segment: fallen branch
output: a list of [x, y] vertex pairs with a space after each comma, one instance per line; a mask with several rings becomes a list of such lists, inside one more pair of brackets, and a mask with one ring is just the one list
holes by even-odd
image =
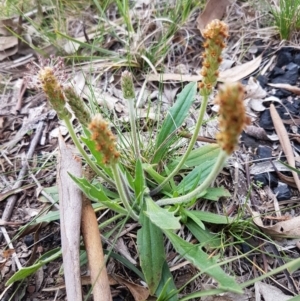
[[60, 210], [61, 232], [61, 239], [64, 270], [64, 274], [66, 286], [67, 299], [74, 301], [82, 301], [81, 279], [79, 253], [80, 241], [80, 226], [82, 203], [82, 196], [81, 192], [74, 182], [73, 182], [68, 173], [70, 173], [76, 177], [80, 177], [82, 172], [81, 167], [81, 161], [75, 160], [71, 151], [64, 142], [63, 138], [59, 135], [59, 155], [57, 175], [57, 180], [59, 191]]

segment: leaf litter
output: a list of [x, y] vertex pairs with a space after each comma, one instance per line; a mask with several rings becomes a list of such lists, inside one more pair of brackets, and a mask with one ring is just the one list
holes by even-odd
[[[4, 89], [3, 98], [6, 102], [0, 104], [6, 111], [2, 117], [2, 125], [0, 129], [1, 149], [1, 166], [3, 171], [9, 175], [0, 176], [4, 183], [4, 193], [10, 193], [20, 191], [13, 185], [14, 181], [26, 186], [31, 184], [29, 179], [24, 179], [17, 181], [18, 176], [23, 174], [17, 170], [25, 165], [21, 162], [21, 154], [28, 153], [32, 138], [38, 129], [38, 121], [44, 123], [40, 135], [54, 131], [59, 126], [56, 118], [50, 116], [49, 107], [45, 106], [43, 97], [35, 102], [33, 98], [23, 95], [19, 87], [12, 101], [8, 101], [14, 92], [10, 89]], [[234, 3], [230, 5], [229, 1], [222, 1], [221, 5], [216, 5], [216, 1], [209, 0], [203, 12], [192, 15], [193, 31], [197, 26], [201, 29], [211, 18], [215, 18], [214, 14], [223, 15], [236, 35], [231, 40], [225, 54], [233, 61], [234, 67], [231, 63], [228, 69], [220, 72], [220, 82], [230, 79], [234, 81], [241, 80], [262, 69], [262, 64], [267, 64], [268, 56], [258, 55], [254, 57], [253, 53], [259, 52], [260, 45], [254, 46], [255, 41], [263, 41], [264, 46], [272, 39], [273, 31], [258, 29], [255, 23], [257, 16], [248, 3]], [[121, 117], [126, 120], [126, 110], [117, 92], [119, 90], [117, 70], [125, 61], [117, 63], [109, 58], [93, 62], [86, 62], [78, 66], [79, 77], [74, 73], [74, 82], [80, 89], [84, 98], [88, 101], [92, 98], [98, 99], [100, 105], [106, 105], [108, 110], [118, 115], [117, 120]], [[184, 67], [172, 66], [172, 62], [167, 56], [160, 61], [166, 71], [176, 70], [177, 73], [168, 72], [160, 74], [149, 73], [138, 80], [139, 89], [143, 80], [147, 81], [147, 90], [157, 90], [156, 81], [170, 81], [170, 90], [176, 94], [182, 81], [198, 81], [202, 79], [192, 67], [194, 63], [184, 50], [180, 57]], [[1, 81], [8, 75], [13, 76], [13, 80], [23, 77], [26, 72], [25, 65], [31, 57], [22, 57], [19, 64], [15, 59], [19, 50], [14, 37], [6, 32], [0, 41], [2, 60], [3, 71]], [[74, 18], [73, 23], [73, 40], [63, 39], [61, 47], [68, 53], [74, 53], [83, 48], [83, 54], [91, 53], [87, 42], [99, 37], [93, 30], [92, 22], [87, 22], [88, 31], [87, 40], [84, 34], [85, 29], [79, 26], [80, 22]], [[261, 228], [274, 238], [290, 235], [299, 235], [298, 212], [292, 212], [289, 220], [280, 222], [274, 225], [268, 220], [266, 226], [262, 220], [258, 224]], [[39, 142], [34, 148], [34, 158], [26, 163], [30, 165], [30, 170], [40, 164], [36, 159], [54, 161], [52, 151], [56, 149], [57, 143], [56, 137], [46, 135], [46, 144]], [[118, 41], [106, 32], [103, 43], [104, 47], [95, 50], [100, 52], [107, 48], [112, 56], [117, 57], [118, 51], [122, 52], [124, 45], [118, 45]], [[50, 166], [36, 174], [45, 187], [55, 185], [55, 175], [54, 168]], [[41, 204], [34, 200], [34, 192], [29, 189], [17, 195], [18, 204], [21, 208], [28, 205], [22, 202], [22, 196], [30, 206], [40, 208]], [[214, 205], [206, 203], [197, 206], [203, 210], [211, 210], [219, 212], [233, 208], [230, 200]], [[53, 285], [54, 281], [51, 275], [55, 273], [55, 267], [50, 264], [48, 268], [50, 275], [40, 275], [35, 288], [39, 292], [42, 279]], [[116, 26], [117, 33], [121, 39], [126, 39], [127, 34], [119, 19], [115, 18], [106, 27]], [[289, 156], [294, 156], [295, 149], [291, 149], [286, 141], [287, 134], [279, 130], [281, 138], [281, 146]], [[27, 222], [26, 217], [13, 207], [12, 217], [10, 222], [19, 223]], [[196, 46], [191, 42], [186, 47], [195, 58], [201, 52], [199, 40], [195, 39]], [[136, 290], [123, 283], [134, 295], [135, 300], [142, 300], [146, 298], [147, 292]], [[258, 141], [267, 140], [273, 134], [258, 126], [260, 133], [255, 136]], [[49, 224], [41, 231], [45, 242], [42, 248], [47, 249], [46, 237], [52, 230], [56, 231], [54, 225]], [[245, 48], [241, 46], [246, 31], [246, 43], [252, 44], [252, 54], [241, 55]], [[274, 87], [298, 93], [297, 87], [284, 84], [270, 84]], [[255, 89], [255, 99], [259, 101], [263, 98], [260, 108], [269, 109], [264, 103], [275, 101], [256, 93]], [[230, 176], [226, 174], [217, 181], [225, 182], [233, 192]], [[150, 34], [146, 32], [144, 36], [144, 48], [153, 42]], [[259, 290], [266, 301], [267, 295], [267, 289], [257, 285], [255, 291]], [[268, 210], [266, 204], [260, 201], [259, 216]], [[13, 107], [17, 108], [18, 96], [25, 102], [20, 105], [20, 113], [13, 111]], [[51, 45], [39, 45], [42, 49], [47, 49], [48, 53], [52, 53], [54, 49]], [[20, 240], [21, 247], [15, 251], [21, 255], [21, 248], [27, 249], [26, 245]], [[151, 16], [151, 10], [147, 6], [142, 13]], [[192, 268], [189, 264], [182, 267], [183, 273]], [[246, 148], [237, 151], [245, 158]], [[257, 193], [252, 190], [251, 202], [257, 197]], [[195, 282], [188, 288], [192, 291], [199, 283]], [[188, 32], [191, 25], [187, 22], [184, 26]], [[164, 29], [155, 24], [158, 33]], [[277, 47], [278, 41], [273, 41], [273, 48]], [[10, 200], [2, 200], [2, 213], [4, 204]], [[187, 42], [181, 33], [180, 41]], [[253, 115], [254, 120], [259, 118], [259, 113]], [[11, 271], [9, 266], [2, 276]], [[8, 221], [4, 221], [2, 226], [8, 226]], [[155, 106], [157, 98], [151, 100]], [[241, 24], [247, 24], [240, 31]], [[257, 82], [257, 90], [261, 92], [260, 87]], [[291, 165], [296, 167], [295, 162], [290, 161]], [[223, 297], [229, 300], [235, 300], [231, 297]], [[169, 42], [172, 47], [180, 47]], [[55, 244], [59, 246], [59, 241], [54, 240]], [[280, 210], [285, 208], [279, 203]], [[144, 7], [150, 4], [143, 4], [139, 7]], [[33, 34], [32, 41], [37, 38]], [[279, 122], [278, 116], [274, 124]], [[59, 296], [63, 301], [63, 293]], [[132, 248], [125, 245], [129, 249], [132, 253]], [[63, 280], [57, 277], [55, 281]], [[254, 300], [252, 295], [248, 300]], [[86, 78], [90, 82], [86, 85]], [[29, 113], [28, 119], [24, 116]], [[293, 173], [296, 184], [297, 179]], [[21, 264], [26, 264], [24, 259]], [[212, 11], [212, 7], [218, 7]], [[256, 216], [254, 221], [259, 220]], [[233, 21], [234, 18], [240, 22]], [[240, 180], [237, 176], [236, 181]]]

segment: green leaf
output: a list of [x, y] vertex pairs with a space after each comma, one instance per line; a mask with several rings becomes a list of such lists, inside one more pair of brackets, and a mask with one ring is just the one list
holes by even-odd
[[205, 225], [203, 223], [198, 217], [193, 214], [193, 212], [184, 208], [181, 209], [183, 213], [195, 222], [200, 228], [204, 230], [205, 229]]
[[108, 208], [118, 213], [122, 214], [127, 215], [127, 211], [122, 207], [115, 201], [109, 199], [105, 193], [104, 194], [103, 189], [100, 189], [96, 186], [90, 183], [87, 179], [83, 178], [79, 178], [74, 176], [69, 173], [70, 176], [78, 186], [89, 199], [99, 202]]
[[173, 141], [172, 136], [176, 134], [176, 130], [180, 127], [187, 116], [190, 108], [194, 101], [196, 93], [197, 83], [188, 83], [184, 88], [180, 94], [178, 95], [175, 103], [169, 111], [169, 113], [164, 121], [157, 137], [156, 144], [156, 149], [157, 151], [153, 159], [153, 163], [158, 163], [166, 154], [169, 147]]
[[157, 301], [176, 301], [178, 300], [177, 289], [174, 282], [173, 277], [171, 273], [168, 265], [166, 261], [165, 261], [163, 265], [162, 273], [162, 277], [156, 292], [154, 293], [157, 297]]
[[201, 245], [208, 249], [209, 248], [215, 249], [220, 248], [221, 244], [221, 240], [219, 236], [221, 235], [217, 234], [212, 234], [208, 229], [204, 229], [197, 224], [194, 219], [189, 218], [185, 224], [192, 234], [194, 235]]
[[175, 212], [171, 212], [166, 209], [159, 206], [149, 197], [145, 198], [145, 199], [147, 207], [147, 211], [144, 213], [148, 216], [152, 223], [153, 223], [161, 229], [179, 229], [181, 225], [179, 221], [181, 217], [175, 217]]
[[[213, 168], [215, 161], [209, 161], [203, 162], [198, 166], [197, 166], [185, 177], [183, 179], [177, 187], [177, 191], [181, 194], [185, 194], [189, 192], [194, 188], [202, 183], [207, 177], [210, 173]], [[202, 197], [202, 192], [201, 195]]]
[[299, 296], [291, 297], [293, 298], [286, 300], [289, 301], [300, 301], [300, 296], [298, 295]]
[[229, 197], [231, 196], [230, 192], [226, 189], [222, 187], [209, 187], [211, 188], [207, 188], [204, 195], [203, 194], [203, 198], [209, 200], [213, 201], [217, 201], [222, 197]]
[[136, 202], [137, 204], [141, 204], [141, 199], [143, 195], [145, 187], [145, 181], [144, 172], [142, 166], [141, 160], [139, 158], [136, 162], [135, 174], [135, 178], [133, 182], [134, 185], [135, 195], [137, 199]]
[[162, 231], [150, 221], [150, 220], [141, 210], [140, 217], [140, 222], [142, 226], [137, 235], [137, 245], [139, 253], [141, 267], [151, 294], [154, 294], [158, 286], [161, 279], [162, 273], [162, 267], [165, 260], [164, 242], [163, 235]]
[[202, 221], [214, 224], [229, 224], [233, 222], [233, 220], [232, 218], [220, 215], [205, 211], [191, 210], [190, 213], [191, 213], [195, 216]]
[[[158, 184], [162, 183], [165, 179], [165, 177], [164, 177], [156, 171], [153, 168], [151, 164], [144, 163], [142, 166], [143, 166], [144, 171], [148, 173], [154, 181]], [[170, 193], [172, 193], [172, 191], [170, 185], [171, 184], [166, 184], [162, 190]]]
[[216, 280], [219, 284], [219, 288], [236, 293], [241, 293], [243, 292], [240, 286], [236, 283], [234, 279], [224, 272], [217, 262], [216, 258], [210, 257], [202, 250], [200, 246], [194, 245], [187, 242], [172, 232], [168, 230], [164, 230], [165, 235], [168, 237], [176, 251], [182, 256], [189, 261], [195, 266], [202, 272], [207, 274]]
[[26, 278], [34, 273], [40, 268], [44, 265], [56, 259], [62, 255], [62, 252], [60, 248], [57, 248], [46, 253], [41, 256], [37, 262], [31, 266], [22, 268], [18, 271], [6, 282], [6, 286], [11, 284], [15, 282]]
[[[188, 158], [184, 165], [184, 168], [189, 168], [197, 166], [200, 166], [203, 162], [210, 161], [215, 161], [215, 158], [217, 158], [221, 150], [218, 144], [209, 144], [193, 150], [192, 151], [188, 157]], [[172, 170], [177, 166], [181, 158], [182, 157], [178, 157], [169, 164], [168, 163], [168, 167], [171, 171]]]
[[[52, 221], [58, 220], [60, 219], [60, 215], [59, 211], [50, 211], [44, 215], [37, 217], [35, 221], [31, 224], [38, 224], [43, 222], [47, 222], [48, 223]], [[93, 203], [92, 206], [96, 211], [100, 209], [104, 209], [104, 206], [100, 203], [96, 202], [98, 203]]]

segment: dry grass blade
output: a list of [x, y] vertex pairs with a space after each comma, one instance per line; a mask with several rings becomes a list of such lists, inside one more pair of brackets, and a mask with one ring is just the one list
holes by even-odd
[[61, 135], [59, 138], [59, 161], [57, 173], [57, 179], [59, 191], [61, 230], [61, 238], [64, 270], [66, 289], [68, 300], [77, 301], [82, 301], [82, 295], [80, 273], [79, 249], [80, 245], [80, 225], [82, 205], [82, 194], [80, 190], [69, 176], [68, 172], [77, 177], [80, 177], [82, 172], [81, 167], [81, 162], [79, 162], [74, 159], [71, 151], [65, 144]]
[[[274, 105], [272, 103], [270, 107], [270, 112], [276, 132], [278, 136], [283, 150], [287, 158], [287, 162], [291, 167], [295, 167], [295, 160], [291, 144], [289, 139], [288, 134], [282, 121]], [[300, 191], [300, 182], [298, 176], [298, 175], [295, 171], [291, 171], [295, 181], [295, 183], [299, 191]]]

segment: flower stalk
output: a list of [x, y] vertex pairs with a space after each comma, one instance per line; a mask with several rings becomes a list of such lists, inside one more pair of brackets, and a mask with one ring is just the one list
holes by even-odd
[[244, 97], [244, 91], [243, 86], [239, 83], [232, 83], [224, 86], [219, 92], [214, 102], [219, 105], [219, 124], [220, 132], [217, 136], [217, 141], [222, 149], [215, 163], [211, 172], [201, 185], [191, 192], [183, 196], [175, 198], [169, 198], [158, 200], [157, 204], [161, 206], [166, 205], [186, 203], [205, 192], [206, 189], [211, 185], [222, 169], [228, 157], [234, 150], [237, 144], [239, 136], [246, 125], [249, 124], [250, 120], [246, 115], [245, 109], [243, 101]]
[[140, 154], [139, 141], [137, 133], [136, 124], [136, 120], [134, 102], [135, 96], [134, 87], [131, 73], [127, 71], [122, 72], [121, 82], [121, 86], [123, 94], [124, 99], [128, 100], [128, 105], [130, 122], [131, 130], [131, 135], [133, 143], [134, 150], [135, 156], [136, 159], [140, 158]]
[[[59, 81], [59, 77], [55, 74], [56, 70], [54, 67], [47, 66], [43, 66], [43, 68], [39, 71], [38, 76], [42, 88], [53, 109], [57, 112], [58, 118], [64, 122], [75, 145], [83, 157], [97, 175], [103, 178], [105, 181], [114, 186], [114, 182], [103, 172], [101, 171], [91, 159], [82, 146], [75, 132], [72, 124], [70, 120], [71, 116], [70, 112], [67, 110], [66, 105], [67, 100], [66, 98], [65, 91], [68, 96], [68, 100], [72, 102], [77, 104], [72, 106], [75, 107], [74, 114], [79, 113], [79, 121], [85, 123], [88, 121], [89, 117], [87, 111], [83, 112], [84, 104], [78, 104], [83, 101], [78, 97], [76, 97], [76, 101], [70, 99], [76, 95], [71, 87], [63, 88]], [[84, 121], [82, 117], [84, 113]]]
[[201, 127], [206, 110], [210, 94], [212, 90], [216, 84], [219, 73], [218, 74], [218, 69], [222, 59], [221, 54], [224, 47], [225, 49], [225, 44], [224, 40], [228, 37], [228, 27], [225, 23], [218, 20], [214, 20], [208, 24], [204, 31], [203, 35], [206, 40], [203, 45], [205, 51], [203, 55], [204, 60], [203, 65], [201, 70], [201, 74], [203, 77], [202, 81], [199, 85], [200, 91], [201, 96], [202, 94], [202, 101], [197, 122], [196, 123], [195, 129], [191, 138], [189, 144], [185, 153], [176, 167], [165, 179], [161, 184], [151, 191], [151, 197], [161, 191], [166, 184], [177, 174], [184, 164], [192, 151], [197, 140], [198, 135]]
[[126, 192], [126, 187], [124, 187], [122, 182], [121, 173], [118, 167], [118, 162], [120, 155], [116, 148], [116, 139], [109, 127], [107, 122], [104, 120], [100, 114], [97, 114], [92, 120], [89, 127], [92, 133], [91, 139], [95, 141], [96, 145], [96, 149], [103, 154], [103, 163], [108, 164], [111, 168], [116, 187], [119, 194], [121, 200], [128, 213], [133, 219], [137, 221], [138, 217], [130, 205], [130, 201]]

